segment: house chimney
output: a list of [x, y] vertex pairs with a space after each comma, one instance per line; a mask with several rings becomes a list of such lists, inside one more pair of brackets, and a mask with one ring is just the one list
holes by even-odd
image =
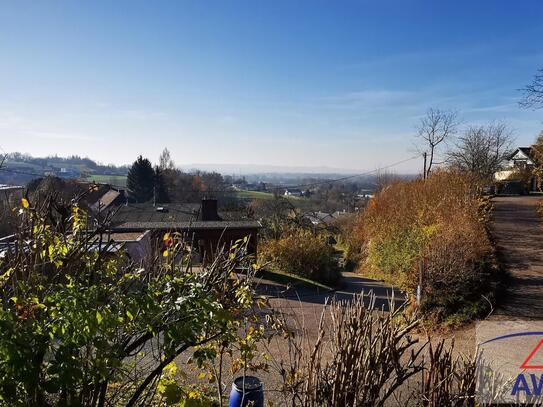
[[200, 215], [202, 221], [216, 221], [220, 220], [217, 209], [217, 199], [208, 199], [204, 198], [201, 202], [201, 211]]

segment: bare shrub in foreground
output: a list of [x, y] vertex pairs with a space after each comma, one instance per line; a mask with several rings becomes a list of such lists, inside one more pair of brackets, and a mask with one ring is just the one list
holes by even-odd
[[[389, 310], [377, 309], [375, 295], [354, 296], [352, 301], [333, 301], [325, 306], [320, 317], [318, 332], [310, 332], [305, 326], [305, 321], [298, 321], [292, 313], [276, 315], [276, 330], [284, 329], [283, 339], [275, 338], [283, 350], [283, 356], [270, 362], [270, 366], [280, 373], [286, 405], [308, 407], [333, 406], [382, 406], [387, 405], [441, 407], [471, 407], [476, 405], [475, 395], [477, 374], [476, 369], [477, 358], [456, 354], [453, 342], [449, 344], [444, 340], [432, 343], [429, 338], [421, 341], [416, 336], [421, 324], [416, 314], [404, 312], [403, 307], [395, 307], [393, 298], [388, 305]], [[498, 395], [503, 389], [503, 379], [494, 375], [485, 378], [485, 385], [489, 394]]]
[[423, 360], [423, 368], [421, 374], [420, 389], [413, 395], [417, 405], [428, 407], [452, 407], [475, 406], [476, 365], [475, 360], [464, 356], [454, 357], [454, 342], [447, 348], [444, 341], [441, 341], [436, 344], [429, 343], [428, 350]]
[[[298, 334], [291, 329], [285, 331], [288, 349], [284, 360], [276, 361], [276, 365], [283, 379], [283, 390], [292, 406], [382, 406], [400, 386], [422, 369], [419, 356], [424, 347], [416, 347], [418, 340], [410, 336], [419, 323], [415, 315], [406, 315], [398, 309], [393, 309], [389, 312], [375, 310], [375, 296], [355, 296], [351, 302], [334, 301], [323, 310], [317, 336], [313, 340], [303, 326]], [[364, 304], [364, 300], [371, 302], [367, 308]]]

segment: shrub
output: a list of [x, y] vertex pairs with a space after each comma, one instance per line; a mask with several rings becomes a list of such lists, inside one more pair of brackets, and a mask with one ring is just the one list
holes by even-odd
[[309, 231], [301, 229], [292, 229], [279, 238], [267, 240], [261, 246], [259, 255], [261, 260], [265, 262], [270, 261], [277, 267], [286, 272], [302, 276], [317, 281], [328, 283], [333, 283], [339, 278], [339, 272], [336, 261], [333, 256], [333, 248], [327, 244], [324, 237], [316, 235]]
[[396, 275], [395, 284], [404, 287], [408, 287], [411, 282], [409, 273], [412, 269], [412, 265], [419, 255], [422, 249], [427, 243], [432, 228], [425, 229], [415, 226], [407, 229], [388, 239], [379, 239], [373, 240], [368, 243], [367, 254], [368, 263], [375, 265], [381, 272], [387, 275]]
[[493, 263], [493, 249], [486, 230], [491, 207], [488, 200], [481, 199], [477, 193], [479, 189], [474, 179], [463, 173], [452, 171], [438, 171], [426, 180], [402, 181], [388, 186], [372, 200], [365, 211], [358, 219], [354, 231], [354, 241], [360, 257], [359, 271], [369, 273], [397, 286], [413, 295], [422, 277], [423, 309], [430, 312], [439, 311], [440, 318], [459, 311], [464, 307], [473, 308], [470, 304], [479, 301], [486, 302], [481, 295], [488, 287], [489, 272]]
[[244, 245], [220, 255], [214, 262], [196, 273], [188, 272], [183, 261], [183, 245], [177, 239], [147, 267], [129, 263], [121, 252], [113, 253], [114, 245], [101, 235], [87, 230], [85, 216], [77, 205], [54, 202], [50, 199], [34, 205], [23, 198], [17, 239], [9, 250], [0, 254], [0, 404], [12, 406], [119, 405], [153, 405], [153, 397], [167, 386], [168, 397], [179, 401], [192, 397], [181, 388], [168, 381], [167, 372], [174, 370], [173, 360], [180, 354], [196, 349], [195, 356], [200, 348], [216, 341], [227, 347], [254, 303], [249, 279], [238, 279], [234, 272], [239, 266], [248, 271]]
[[453, 341], [423, 339], [416, 333], [422, 322], [415, 313], [405, 313], [402, 307], [396, 308], [394, 301], [389, 301], [388, 310], [376, 306], [375, 296], [362, 294], [347, 302], [339, 302], [335, 299], [323, 308], [317, 332], [310, 332], [302, 318], [297, 319], [295, 309], [288, 309], [274, 315], [277, 326], [284, 330], [280, 343], [273, 343], [284, 350], [272, 367], [276, 368], [282, 380], [282, 392], [285, 398], [283, 405], [310, 407], [337, 406], [381, 406], [470, 407], [475, 406], [476, 386], [477, 380], [488, 390], [489, 400], [495, 402], [505, 388], [497, 376], [488, 370], [483, 378], [476, 375], [477, 352], [472, 356], [463, 356], [456, 351]]

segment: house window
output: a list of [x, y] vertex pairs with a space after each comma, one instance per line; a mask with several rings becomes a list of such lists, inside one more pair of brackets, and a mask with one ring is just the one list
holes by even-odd
[[515, 160], [515, 166], [520, 169], [525, 169], [527, 165], [527, 161], [525, 160]]

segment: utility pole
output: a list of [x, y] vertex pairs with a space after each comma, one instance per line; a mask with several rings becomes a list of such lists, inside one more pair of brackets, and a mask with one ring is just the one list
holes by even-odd
[[424, 152], [423, 155], [424, 164], [423, 173], [423, 179], [426, 179], [427, 177], [427, 152]]
[[425, 266], [424, 263], [424, 259], [420, 259], [419, 262], [419, 281], [417, 286], [416, 295], [416, 303], [419, 307], [420, 306], [422, 297], [423, 275]]

